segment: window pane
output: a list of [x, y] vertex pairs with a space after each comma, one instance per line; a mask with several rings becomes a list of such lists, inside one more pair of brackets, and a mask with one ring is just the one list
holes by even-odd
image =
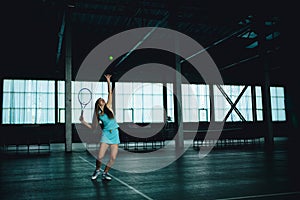
[[164, 118], [164, 111], [162, 107], [157, 106], [156, 105], [152, 111], [152, 119], [153, 121], [151, 122], [162, 122], [164, 121], [163, 116]]
[[135, 83], [133, 86], [133, 93], [138, 95], [139, 93], [140, 95], [143, 94], [143, 83]]
[[151, 109], [153, 106], [153, 100], [155, 99], [154, 97], [152, 101], [152, 95], [145, 95], [143, 96], [141, 96], [141, 98], [143, 97], [143, 104], [140, 104], [143, 106], [140, 106], [146, 109]]
[[190, 109], [189, 112], [190, 117], [189, 120], [191, 122], [198, 122], [200, 118], [198, 115], [199, 115], [198, 110], [199, 109]]
[[134, 115], [133, 117], [134, 113], [133, 110], [129, 109], [123, 109], [123, 119], [124, 121], [122, 122], [133, 122], [133, 121]]
[[[201, 121], [209, 121], [209, 117], [207, 120], [206, 115], [206, 114], [203, 115], [200, 110], [205, 109], [205, 110], [209, 110], [210, 105], [208, 100], [207, 102], [207, 97], [209, 97], [209, 92], [208, 85], [192, 84], [182, 84], [182, 100], [183, 118], [183, 122], [196, 122], [200, 120]], [[201, 117], [204, 116], [206, 117]]]
[[257, 109], [262, 109], [262, 98], [260, 97], [256, 97], [256, 105]]
[[123, 115], [123, 109], [116, 109], [115, 113], [116, 111], [116, 118], [117, 122], [124, 122]]
[[270, 92], [271, 96], [276, 96], [276, 87], [270, 87]]
[[65, 93], [65, 90], [64, 81], [58, 81], [58, 92], [61, 93]]
[[121, 91], [125, 94], [132, 94], [133, 92], [132, 83], [119, 83], [117, 83], [121, 85], [122, 84], [123, 86], [123, 91]]
[[285, 111], [285, 104], [284, 91], [284, 87], [270, 87], [271, 99], [272, 118], [273, 121], [284, 121], [286, 120]]
[[277, 98], [273, 97], [271, 99], [271, 107], [275, 109], [276, 108], [277, 110], [278, 107], [277, 102]]
[[183, 117], [183, 118], [185, 121], [189, 121], [190, 120], [189, 117], [189, 111], [186, 109], [184, 109], [182, 113]]
[[132, 95], [125, 95], [123, 96], [124, 100], [123, 104], [124, 102], [124, 108], [132, 108], [133, 106], [133, 100]]
[[148, 95], [151, 94], [152, 94], [152, 85], [148, 84], [143, 84], [143, 87], [141, 89], [143, 90], [143, 94], [147, 94], [145, 95], [149, 94]]
[[155, 95], [157, 96], [153, 96], [153, 100], [152, 104], [154, 107], [159, 106], [163, 108], [163, 96], [161, 95]]
[[[116, 97], [121, 100], [116, 100], [116, 108], [119, 109], [119, 112], [125, 109], [132, 108], [134, 115], [134, 122], [141, 122], [139, 123], [148, 122], [157, 122], [157, 120], [162, 120], [159, 122], [163, 122], [163, 115], [158, 117], [153, 118], [153, 113], [157, 113], [155, 107], [159, 106], [163, 107], [162, 84], [154, 83], [122, 83], [120, 82], [115, 84], [117, 85], [116, 89]], [[117, 119], [121, 120], [117, 122], [124, 122], [129, 120], [129, 117], [123, 117]], [[131, 87], [133, 89], [127, 89]], [[131, 112], [129, 111], [123, 111], [126, 112]], [[126, 87], [126, 92], [125, 90]]]
[[188, 93], [191, 95], [196, 95], [198, 91], [197, 87], [198, 88], [197, 86], [199, 85], [193, 84], [189, 84], [188, 87]]
[[12, 90], [15, 92], [24, 92], [25, 88], [25, 81], [23, 80], [13, 80], [12, 84], [13, 82]]
[[143, 122], [144, 119], [143, 114], [143, 110], [141, 109], [135, 109], [134, 111], [134, 115], [133, 122], [138, 122], [136, 123], [140, 122]]
[[[8, 107], [3, 113], [3, 123], [10, 124], [8, 123], [15, 124], [42, 123], [54, 123], [54, 90], [54, 81], [40, 80], [10, 80], [6, 79], [8, 80], [4, 80], [4, 86], [3, 90], [5, 91], [3, 94], [3, 109]], [[52, 108], [51, 110], [48, 108]]]
[[261, 97], [262, 96], [261, 87], [262, 86], [255, 86], [255, 92], [257, 97]]
[[3, 96], [3, 108], [9, 108], [10, 106], [11, 100], [10, 99], [11, 95], [8, 93], [4, 93]]
[[277, 87], [276, 95], [279, 97], [284, 97], [284, 88], [282, 87]]
[[278, 119], [278, 115], [276, 114], [278, 114], [277, 110], [275, 110], [273, 109], [271, 113], [272, 113], [272, 119], [273, 121], [277, 121]]
[[199, 112], [199, 117], [200, 117], [199, 121], [207, 121], [208, 119], [208, 110], [199, 110], [200, 114]]
[[286, 117], [285, 110], [278, 110], [278, 120], [281, 121], [285, 121], [286, 119]]
[[37, 84], [37, 92], [39, 93], [43, 92], [47, 92], [47, 82], [43, 81], [38, 81]]
[[115, 96], [117, 98], [115, 99], [116, 105], [116, 109], [123, 108], [124, 106], [124, 102], [123, 95], [117, 93]]
[[3, 92], [9, 92], [13, 89], [11, 89], [12, 83], [11, 85], [12, 81], [10, 80], [3, 80]]
[[280, 98], [280, 96], [277, 100], [277, 108], [280, 109], [284, 109], [285, 107], [284, 98]]
[[162, 95], [163, 91], [163, 85], [159, 83], [155, 83], [157, 84], [153, 84], [153, 94], [157, 94]]
[[134, 103], [133, 101], [134, 108], [143, 108], [143, 100], [142, 95], [135, 95], [134, 98]]
[[262, 121], [263, 119], [263, 114], [262, 110], [258, 110], [256, 111], [257, 113], [257, 121]]
[[154, 120], [155, 115], [153, 115], [153, 110], [151, 109], [144, 109], [144, 117], [143, 121], [146, 122], [150, 123], [150, 121], [151, 123], [153, 118]]

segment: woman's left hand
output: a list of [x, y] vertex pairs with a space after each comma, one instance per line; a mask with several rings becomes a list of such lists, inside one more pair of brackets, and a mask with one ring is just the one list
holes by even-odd
[[112, 75], [111, 74], [107, 74], [105, 75], [104, 75], [107, 81], [110, 81], [110, 79]]

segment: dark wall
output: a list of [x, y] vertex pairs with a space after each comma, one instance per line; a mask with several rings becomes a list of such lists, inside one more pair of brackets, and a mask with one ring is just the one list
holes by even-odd
[[[37, 144], [40, 142], [61, 143], [65, 143], [65, 128], [64, 124], [51, 125], [0, 125], [0, 133], [1, 144]], [[138, 125], [125, 123], [127, 124], [120, 124], [120, 133], [121, 137], [127, 135], [135, 137], [139, 140], [138, 138], [148, 138], [158, 134], [163, 135], [165, 139], [173, 139], [177, 131], [177, 127], [171, 123], [168, 129], [160, 129], [164, 127], [162, 123], [146, 124], [140, 124]], [[263, 138], [266, 133], [266, 125], [262, 122], [238, 122], [234, 123], [228, 123], [224, 124], [224, 127], [220, 137], [225, 138], [233, 137], [240, 138]], [[92, 140], [95, 142], [100, 135], [101, 129], [94, 131], [89, 130], [81, 125], [74, 125], [73, 123], [72, 130], [73, 134], [72, 138], [74, 143], [87, 142]], [[293, 129], [289, 123], [281, 122], [273, 123], [275, 137], [290, 137]], [[209, 123], [184, 123], [184, 130], [188, 130], [192, 127], [198, 126], [198, 129], [201, 133], [201, 135], [205, 136]], [[193, 139], [190, 132], [186, 131], [184, 135], [186, 139]], [[153, 130], [157, 130], [157, 134], [153, 134]], [[80, 130], [80, 137], [78, 134], [78, 130]]]

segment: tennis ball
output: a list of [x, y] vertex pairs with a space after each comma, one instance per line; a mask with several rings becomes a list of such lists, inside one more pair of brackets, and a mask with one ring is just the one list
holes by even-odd
[[109, 56], [109, 60], [112, 61], [113, 60], [113, 56]]

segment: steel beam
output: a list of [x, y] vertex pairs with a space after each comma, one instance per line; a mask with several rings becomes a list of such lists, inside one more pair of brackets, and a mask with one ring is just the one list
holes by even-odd
[[63, 39], [65, 28], [65, 12], [63, 15], [62, 22], [59, 33], [58, 34], [58, 44], [56, 58], [56, 65], [58, 64], [61, 54]]

